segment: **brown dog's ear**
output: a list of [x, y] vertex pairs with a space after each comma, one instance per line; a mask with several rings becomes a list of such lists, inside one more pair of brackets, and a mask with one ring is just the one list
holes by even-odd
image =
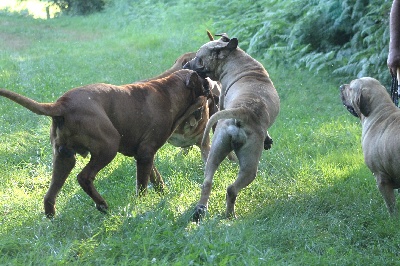
[[203, 85], [202, 80], [199, 75], [195, 71], [191, 71], [191, 73], [187, 76], [186, 81], [186, 87], [188, 87], [190, 89], [194, 90], [196, 97], [203, 95], [205, 95], [205, 91]]
[[209, 30], [207, 30], [207, 34], [210, 40], [210, 41], [214, 41], [214, 38]]

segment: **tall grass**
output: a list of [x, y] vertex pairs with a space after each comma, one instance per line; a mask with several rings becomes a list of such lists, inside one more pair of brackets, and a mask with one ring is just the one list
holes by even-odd
[[[42, 199], [49, 185], [51, 173], [51, 149], [48, 136], [50, 119], [37, 116], [5, 99], [0, 100], [0, 265], [278, 265], [396, 265], [399, 260], [399, 221], [389, 217], [372, 175], [364, 164], [360, 144], [361, 126], [341, 105], [338, 93], [338, 84], [332, 82], [331, 73], [315, 73], [303, 69], [271, 67], [271, 62], [260, 60], [270, 73], [281, 99], [281, 113], [270, 132], [274, 140], [274, 147], [262, 155], [256, 180], [239, 195], [237, 202], [238, 220], [227, 220], [223, 217], [225, 206], [225, 189], [235, 178], [239, 166], [225, 160], [215, 176], [208, 214], [200, 226], [190, 222], [191, 212], [199, 197], [203, 174], [203, 167], [199, 150], [195, 148], [185, 155], [178, 149], [166, 144], [157, 154], [156, 163], [167, 184], [166, 195], [159, 195], [150, 188], [147, 197], [135, 197], [135, 168], [133, 160], [120, 155], [99, 174], [95, 185], [111, 206], [107, 216], [97, 211], [92, 201], [82, 190], [74, 177], [88, 161], [81, 157], [58, 197], [56, 217], [51, 221], [44, 217]], [[177, 1], [169, 4], [160, 1], [156, 6], [120, 1], [106, 12], [88, 17], [63, 17], [52, 20], [37, 20], [0, 13], [0, 86], [23, 94], [43, 102], [54, 101], [68, 89], [85, 84], [99, 82], [122, 84], [153, 76], [168, 68], [181, 53], [195, 50], [206, 41], [205, 28], [213, 27], [209, 18], [192, 6]]]

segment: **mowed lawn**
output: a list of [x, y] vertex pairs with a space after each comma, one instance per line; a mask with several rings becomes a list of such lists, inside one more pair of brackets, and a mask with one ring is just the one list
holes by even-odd
[[[89, 160], [81, 157], [58, 197], [56, 215], [52, 221], [44, 217], [43, 197], [48, 188], [51, 176], [52, 152], [49, 140], [50, 119], [36, 115], [6, 99], [0, 97], [0, 265], [400, 265], [400, 246], [399, 219], [390, 219], [383, 201], [376, 187], [374, 177], [364, 164], [360, 142], [361, 128], [359, 121], [348, 113], [341, 104], [338, 88], [341, 82], [349, 82], [356, 77], [332, 77], [331, 73], [316, 73], [288, 65], [273, 65], [267, 59], [257, 58], [269, 72], [281, 98], [281, 112], [276, 122], [269, 131], [274, 141], [273, 149], [263, 152], [256, 180], [240, 193], [236, 204], [238, 219], [224, 220], [226, 187], [237, 177], [238, 165], [227, 160], [222, 163], [215, 177], [207, 216], [199, 225], [190, 221], [193, 209], [200, 195], [204, 167], [198, 148], [193, 148], [186, 154], [179, 149], [167, 144], [157, 153], [156, 164], [168, 187], [165, 194], [159, 195], [150, 186], [146, 197], [135, 196], [135, 164], [133, 159], [118, 155], [113, 162], [98, 174], [95, 185], [110, 205], [108, 214], [97, 212], [93, 202], [79, 186], [76, 176]], [[101, 82], [116, 84], [124, 84], [157, 75], [170, 67], [178, 56], [186, 52], [195, 51], [208, 40], [204, 30], [209, 27], [215, 34], [225, 29], [214, 29], [209, 21], [195, 10], [190, 13], [179, 5], [167, 10], [149, 9], [147, 13], [116, 9], [87, 17], [65, 17], [48, 20], [37, 20], [27, 17], [0, 13], [0, 87], [15, 91], [41, 102], [53, 102], [69, 89], [87, 84]]]

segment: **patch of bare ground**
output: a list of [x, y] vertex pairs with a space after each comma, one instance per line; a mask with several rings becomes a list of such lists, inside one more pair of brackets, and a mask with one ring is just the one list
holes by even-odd
[[14, 27], [13, 23], [9, 21], [0, 21], [0, 49], [16, 51], [27, 49], [29, 48], [37, 42], [39, 38], [43, 41], [44, 40], [56, 40], [60, 42], [80, 42], [91, 41], [99, 38], [101, 33], [87, 32], [81, 30], [77, 31], [70, 29], [61, 29], [58, 27], [56, 28], [50, 25], [46, 24], [42, 24], [38, 23], [34, 28], [30, 25], [30, 30], [28, 33], [25, 29], [8, 31], [7, 29]]

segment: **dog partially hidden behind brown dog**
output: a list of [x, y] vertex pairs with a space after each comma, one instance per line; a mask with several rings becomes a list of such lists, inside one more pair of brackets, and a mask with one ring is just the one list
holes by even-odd
[[[106, 202], [97, 191], [93, 183], [98, 172], [111, 162], [118, 152], [136, 159], [137, 171], [137, 193], [145, 193], [152, 171], [154, 157], [157, 151], [167, 140], [179, 124], [186, 119], [206, 102], [205, 94], [204, 81], [196, 72], [188, 70], [180, 70], [164, 78], [144, 82], [119, 86], [108, 84], [99, 83], [73, 89], [67, 92], [54, 103], [40, 103], [8, 90], [0, 89], [0, 96], [8, 98], [37, 114], [52, 117], [52, 121], [50, 138], [53, 148], [53, 167], [52, 180], [48, 191], [44, 198], [44, 204], [45, 214], [49, 217], [54, 216], [56, 198], [66, 179], [75, 165], [77, 153], [85, 157], [90, 152], [90, 161], [77, 176], [78, 181], [83, 190], [91, 197], [100, 211], [105, 211], [108, 207]], [[156, 187], [161, 187], [163, 183], [161, 176], [157, 174], [152, 181]]]
[[[191, 146], [198, 146], [200, 149], [203, 162], [206, 162], [210, 149], [210, 139], [208, 135], [205, 138], [203, 146], [202, 144], [203, 132], [210, 117], [219, 110], [219, 105], [218, 107], [220, 92], [221, 88], [219, 83], [208, 78], [206, 78], [206, 82], [208, 82], [209, 91], [207, 94], [207, 100], [204, 104], [181, 123], [173, 133], [168, 140], [168, 143], [176, 147], [182, 147], [186, 153]], [[138, 82], [144, 82], [165, 77], [183, 68], [184, 65], [195, 57], [196, 53], [192, 52], [188, 52], [178, 57], [173, 65], [167, 70], [158, 76], [140, 81]], [[232, 161], [238, 161], [234, 153], [230, 153], [227, 158]], [[156, 175], [157, 171], [155, 171]]]
[[341, 98], [342, 102], [349, 112], [361, 120], [362, 130], [361, 142], [365, 163], [375, 176], [377, 185], [380, 192], [383, 197], [390, 215], [393, 216], [399, 213], [395, 207], [396, 203], [394, 189], [400, 189], [400, 169], [399, 165], [400, 159], [400, 109], [395, 106], [385, 88], [376, 79], [365, 77], [350, 82], [350, 84], [345, 84], [340, 87]]

